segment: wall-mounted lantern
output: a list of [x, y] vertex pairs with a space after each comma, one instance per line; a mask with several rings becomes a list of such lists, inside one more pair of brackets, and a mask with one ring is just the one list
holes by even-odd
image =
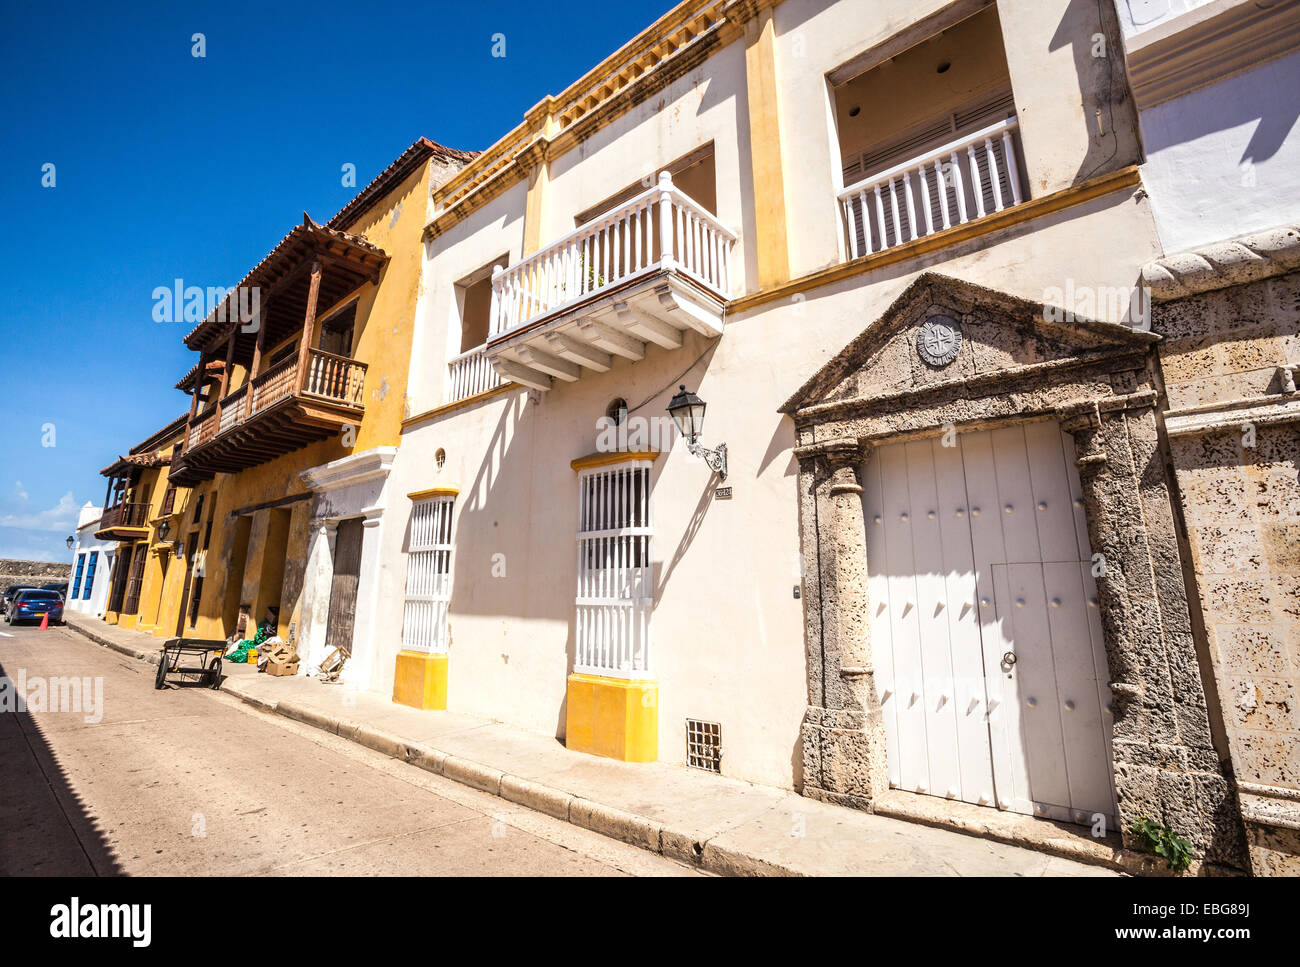
[[711, 470], [719, 474], [720, 478], [725, 480], [727, 476], [727, 447], [725, 443], [712, 450], [702, 446], [697, 442], [701, 434], [707, 404], [697, 395], [686, 390], [685, 386], [681, 385], [678, 392], [669, 403], [668, 411], [681, 435], [686, 439], [688, 451], [704, 460]]
[[71, 550], [76, 542], [74, 536], [69, 535], [66, 539], [66, 544], [68, 549]]

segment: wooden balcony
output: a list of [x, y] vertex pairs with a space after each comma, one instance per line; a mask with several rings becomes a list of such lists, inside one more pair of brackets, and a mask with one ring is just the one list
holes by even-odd
[[184, 487], [219, 473], [232, 473], [264, 463], [316, 441], [341, 433], [346, 425], [358, 426], [363, 414], [365, 363], [317, 349], [309, 349], [303, 358], [292, 357], [268, 369], [191, 419], [187, 447], [173, 461], [169, 481]]
[[148, 535], [148, 504], [140, 502], [122, 502], [105, 509], [94, 534], [97, 539], [127, 541], [139, 539]]
[[644, 357], [647, 342], [669, 350], [682, 347], [685, 332], [694, 331], [708, 338], [721, 335], [725, 306], [731, 295], [731, 247], [737, 237], [705, 209], [676, 188], [665, 171], [656, 186], [529, 257], [494, 273], [490, 335], [483, 352], [501, 378], [548, 391], [557, 381], [577, 381], [584, 371], [609, 371], [614, 355], [636, 361]]

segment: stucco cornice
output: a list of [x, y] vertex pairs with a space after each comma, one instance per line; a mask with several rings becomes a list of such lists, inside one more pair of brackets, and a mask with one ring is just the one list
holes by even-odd
[[1141, 111], [1295, 51], [1300, 48], [1300, 0], [1214, 0], [1127, 40], [1127, 63], [1132, 93]]
[[[559, 157], [675, 80], [690, 72], [716, 52], [741, 36], [747, 21], [780, 0], [685, 0], [558, 94], [548, 96], [524, 114], [526, 119], [433, 192], [433, 203], [438, 212], [423, 231], [426, 240], [441, 234], [510, 187], [526, 178], [529, 168], [542, 160]], [[540, 154], [536, 140], [542, 141]]]
[[1283, 225], [1261, 232], [1246, 235], [1155, 260], [1144, 266], [1141, 273], [1143, 284], [1148, 287], [1154, 302], [1165, 302], [1204, 292], [1255, 281], [1300, 269], [1300, 225]]
[[354, 485], [388, 475], [397, 452], [397, 447], [378, 447], [300, 472], [299, 476], [306, 486], [317, 493]]

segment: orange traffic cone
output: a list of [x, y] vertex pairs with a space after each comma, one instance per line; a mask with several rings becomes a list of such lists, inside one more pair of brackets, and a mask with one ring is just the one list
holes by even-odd
[[40, 626], [40, 630], [47, 630], [49, 626], [48, 621], [49, 621], [47, 612], [46, 614], [42, 615], [42, 620]]

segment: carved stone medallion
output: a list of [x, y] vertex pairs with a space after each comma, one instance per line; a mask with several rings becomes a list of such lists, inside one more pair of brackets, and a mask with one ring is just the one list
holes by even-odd
[[917, 351], [921, 358], [931, 366], [942, 367], [951, 363], [956, 357], [961, 341], [961, 333], [960, 324], [953, 318], [943, 315], [935, 315], [927, 319], [917, 334]]

